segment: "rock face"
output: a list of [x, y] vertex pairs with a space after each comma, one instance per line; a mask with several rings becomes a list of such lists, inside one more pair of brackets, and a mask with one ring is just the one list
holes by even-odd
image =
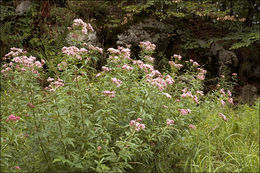
[[133, 25], [126, 31], [124, 33], [117, 36], [118, 38], [117, 44], [120, 45], [138, 44], [141, 41], [149, 41], [156, 44], [157, 43], [161, 40], [166, 39], [168, 36], [169, 38], [169, 32], [173, 31], [173, 26], [165, 24], [164, 23], [152, 18], [148, 18], [143, 21]]
[[32, 4], [30, 1], [26, 0], [27, 1], [22, 1], [16, 8], [16, 12], [20, 14], [23, 14], [31, 8]]
[[248, 84], [244, 86], [241, 90], [241, 94], [240, 99], [242, 103], [249, 103], [251, 105], [253, 104], [257, 97], [257, 89], [254, 85]]
[[218, 73], [219, 75], [227, 73], [231, 73], [230, 68], [234, 68], [238, 66], [238, 62], [239, 62], [237, 57], [236, 54], [231, 51], [225, 50], [223, 47], [216, 43], [214, 43], [211, 45], [210, 52], [210, 59], [215, 58], [218, 63], [219, 67]]

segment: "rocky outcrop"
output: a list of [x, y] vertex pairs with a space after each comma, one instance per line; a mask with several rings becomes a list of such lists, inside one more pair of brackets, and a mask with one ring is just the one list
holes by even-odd
[[241, 101], [243, 103], [247, 103], [251, 105], [254, 103], [257, 97], [257, 89], [254, 85], [248, 84], [244, 86], [243, 86], [241, 90], [240, 102]]
[[16, 11], [17, 13], [22, 14], [23, 14], [31, 8], [32, 4], [29, 0], [25, 0], [27, 1], [21, 1], [21, 2], [18, 6], [17, 4]]
[[126, 31], [124, 33], [117, 36], [118, 38], [117, 44], [120, 45], [138, 44], [141, 41], [149, 41], [156, 44], [160, 41], [168, 38], [170, 33], [173, 31], [173, 26], [168, 24], [164, 24], [164, 23], [152, 18], [148, 18], [143, 21], [133, 25]]
[[[231, 69], [229, 68], [233, 68], [237, 67], [239, 62], [237, 57], [236, 54], [231, 51], [227, 50], [225, 50], [222, 46], [217, 43], [213, 43], [210, 48], [210, 53], [209, 51], [211, 61], [217, 61], [217, 63], [219, 67], [218, 73], [219, 75], [229, 73], [231, 73]], [[213, 60], [214, 59], [216, 60]]]

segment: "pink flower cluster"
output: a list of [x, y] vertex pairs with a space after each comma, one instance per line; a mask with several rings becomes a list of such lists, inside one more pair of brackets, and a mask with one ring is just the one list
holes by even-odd
[[4, 60], [8, 59], [8, 57], [17, 57], [15, 56], [26, 54], [27, 52], [22, 49], [13, 47], [14, 48], [10, 48], [11, 51], [4, 56], [3, 59]]
[[199, 72], [197, 76], [197, 79], [202, 80], [206, 79], [205, 78], [205, 73], [206, 75], [207, 71], [201, 68], [197, 68], [198, 71], [199, 69]]
[[[185, 88], [181, 91], [184, 93], [180, 96], [183, 98], [190, 97], [198, 104], [199, 104], [198, 97], [196, 95], [192, 95], [192, 93], [191, 92], [186, 89], [188, 88]], [[201, 91], [197, 91], [201, 94], [203, 94], [203, 92]]]
[[203, 91], [196, 91], [196, 93], [202, 96], [204, 96], [204, 95]]
[[44, 89], [51, 91], [52, 92], [56, 91], [57, 88], [64, 86], [63, 80], [59, 78], [58, 77], [57, 81], [54, 81], [54, 79], [49, 77], [47, 80], [49, 83], [50, 81], [50, 85]]
[[169, 126], [173, 124], [174, 124], [174, 120], [167, 119], [166, 122], [167, 125]]
[[134, 127], [136, 131], [144, 130], [145, 129], [145, 125], [139, 122], [143, 121], [142, 120], [141, 118], [137, 118], [136, 120], [131, 120], [129, 124], [130, 126]]
[[[234, 105], [233, 98], [231, 98], [232, 94], [230, 90], [227, 91], [228, 96], [227, 100], [230, 104]], [[226, 95], [225, 90], [222, 88], [221, 87], [220, 92], [225, 98]], [[221, 99], [220, 101], [223, 106], [225, 105], [225, 101]]]
[[180, 55], [175, 54], [174, 53], [173, 58], [180, 60], [182, 59], [182, 56]]
[[196, 126], [192, 124], [191, 123], [188, 127], [192, 129], [196, 129]]
[[228, 121], [227, 120], [226, 116], [222, 113], [219, 113], [219, 115], [224, 121]]
[[66, 55], [75, 57], [80, 60], [82, 60], [81, 54], [85, 54], [88, 53], [88, 50], [84, 48], [80, 48], [80, 49], [75, 46], [71, 46], [69, 47], [63, 47], [62, 49], [62, 53], [66, 54]]
[[179, 111], [182, 115], [186, 115], [192, 112], [191, 111], [190, 109], [179, 109]]
[[102, 70], [107, 72], [112, 71], [112, 69], [108, 67], [102, 66]]
[[122, 69], [129, 70], [129, 71], [133, 70], [133, 67], [129, 66], [128, 64], [124, 64], [122, 67]]
[[181, 64], [177, 64], [173, 61], [169, 61], [169, 64], [179, 70], [180, 69], [184, 66]]
[[121, 87], [120, 86], [122, 83], [122, 81], [116, 78], [113, 78], [111, 79], [113, 83], [117, 85], [117, 87]]
[[103, 91], [103, 95], [104, 93], [105, 95], [111, 97], [109, 98], [114, 98], [115, 97], [115, 93], [117, 92], [114, 91]]
[[[16, 68], [15, 69], [22, 72], [27, 71], [31, 71], [31, 72], [36, 74], [39, 75], [38, 69], [43, 67], [42, 66], [46, 63], [45, 62], [43, 59], [40, 61], [36, 61], [36, 58], [32, 56], [29, 57], [25, 56], [15, 56], [11, 61], [9, 64], [4, 64], [2, 67], [4, 68], [0, 71], [5, 75], [7, 75], [8, 72], [12, 70], [12, 68]], [[24, 52], [23, 51], [22, 49], [15, 48], [11, 48], [12, 51], [5, 55], [7, 56], [5, 57], [10, 56], [17, 55]], [[14, 52], [15, 51], [17, 52]]]
[[155, 50], [156, 46], [157, 45], [153, 44], [149, 41], [142, 41], [144, 42], [140, 42], [139, 45], [142, 49], [149, 51], [151, 51]]
[[128, 59], [131, 60], [130, 55], [131, 53], [129, 48], [126, 48], [118, 46], [118, 48], [116, 49], [112, 48], [108, 48], [108, 52], [111, 54], [113, 54], [109, 56], [109, 59], [118, 60], [120, 60], [120, 58], [124, 59]]
[[94, 45], [89, 45], [88, 47], [89, 49], [97, 52], [101, 54], [103, 54], [103, 49], [98, 47], [92, 46]]
[[143, 72], [149, 73], [147, 72], [151, 71], [149, 72], [154, 71], [154, 67], [152, 65], [148, 64], [144, 64], [144, 62], [140, 60], [135, 61], [137, 60], [133, 60], [133, 62], [132, 60], [133, 64], [137, 64], [139, 68], [143, 69], [145, 71]]
[[86, 24], [88, 23], [83, 22], [83, 20], [81, 19], [75, 19], [73, 20], [72, 29], [76, 29], [78, 27], [82, 27], [81, 31], [85, 34], [88, 34], [88, 31], [93, 32], [94, 32], [94, 30], [90, 23]]
[[166, 75], [165, 78], [165, 80], [162, 75], [158, 70], [154, 70], [154, 67], [152, 65], [148, 64], [144, 64], [141, 60], [135, 61], [133, 59], [133, 64], [137, 64], [139, 68], [143, 69], [146, 74], [146, 82], [147, 82], [154, 86], [159, 87], [157, 88], [161, 91], [167, 87], [169, 85], [173, 84], [174, 82], [173, 78], [169, 75]]
[[10, 114], [12, 115], [8, 115], [10, 116], [6, 119], [7, 123], [9, 121], [17, 121], [21, 119], [19, 116], [17, 116]]

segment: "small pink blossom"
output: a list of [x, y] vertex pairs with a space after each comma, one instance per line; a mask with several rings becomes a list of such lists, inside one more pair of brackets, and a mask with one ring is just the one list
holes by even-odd
[[108, 67], [102, 66], [102, 70], [108, 72], [112, 70], [112, 69]]
[[117, 92], [113, 91], [104, 91], [103, 93], [111, 98], [114, 98], [115, 97], [115, 93]]
[[97, 149], [99, 151], [103, 148], [100, 146], [98, 146]]
[[225, 91], [222, 87], [222, 89], [220, 89], [220, 93], [224, 95], [222, 96], [225, 96]]
[[228, 98], [228, 102], [233, 105], [234, 105], [233, 98]]
[[233, 76], [237, 76], [237, 73], [232, 73]]
[[21, 117], [17, 116], [11, 114], [11, 116], [10, 114], [6, 121], [17, 121], [21, 119], [19, 118]]
[[219, 113], [219, 115], [222, 119], [223, 118], [224, 121], [227, 121], [227, 119], [225, 115], [221, 113]]
[[135, 125], [136, 121], [135, 120], [131, 120], [129, 124], [131, 126]]
[[227, 91], [227, 92], [230, 97], [232, 96], [232, 94], [230, 90]]
[[129, 70], [129, 71], [133, 70], [133, 67], [129, 66], [128, 64], [124, 64], [122, 67], [122, 69]]
[[48, 77], [47, 81], [50, 82], [54, 81], [54, 78]]
[[[136, 120], [131, 120], [129, 123], [129, 125], [135, 127], [136, 132], [137, 131], [144, 130], [145, 129], [145, 125], [141, 123], [138, 123], [141, 122], [140, 120], [142, 120], [140, 117], [139, 120], [138, 119]], [[138, 122], [136, 121], [140, 121]]]
[[117, 85], [117, 87], [121, 87], [120, 86], [122, 83], [122, 81], [116, 78], [113, 78], [111, 79], [113, 83]]
[[194, 60], [193, 65], [194, 67], [198, 67], [200, 65], [195, 61]]
[[198, 79], [203, 80], [205, 79], [205, 75], [199, 74], [197, 76]]
[[97, 77], [101, 76], [101, 73], [99, 73], [95, 76]]
[[137, 118], [137, 121], [140, 122], [142, 121], [142, 118]]
[[192, 112], [191, 111], [190, 109], [179, 109], [179, 111], [182, 115], [186, 115]]
[[192, 129], [196, 129], [196, 126], [192, 124], [191, 123], [188, 127]]
[[225, 105], [225, 101], [224, 101], [221, 99], [220, 101], [223, 107]]
[[18, 170], [22, 169], [18, 166], [15, 166], [16, 171], [17, 170]]
[[174, 120], [167, 119], [166, 122], [167, 125], [169, 126], [173, 124], [174, 124]]
[[201, 96], [205, 96], [204, 95], [203, 91], [197, 91], [197, 94], [200, 94]]
[[225, 76], [224, 75], [220, 75], [221, 78], [225, 78]]

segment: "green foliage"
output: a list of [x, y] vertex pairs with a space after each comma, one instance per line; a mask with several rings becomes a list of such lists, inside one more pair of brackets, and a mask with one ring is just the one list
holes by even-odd
[[[203, 89], [203, 80], [198, 77], [206, 73], [194, 61], [185, 62], [181, 60], [181, 56], [175, 55], [170, 64], [167, 72], [162, 74], [153, 69], [153, 62], [146, 58], [153, 55], [153, 45], [145, 43], [152, 47], [142, 46], [140, 57], [143, 61], [136, 61], [131, 59], [129, 49], [121, 48], [108, 50], [111, 54], [102, 72], [97, 73], [95, 69], [96, 62], [102, 58], [101, 52], [91, 49], [82, 53], [71, 54], [70, 52], [45, 62], [53, 72], [52, 76], [42, 70], [41, 66], [35, 62], [35, 66], [27, 66], [27, 61], [20, 62], [17, 58], [3, 64], [2, 68], [1, 107], [2, 112], [1, 119], [1, 172], [16, 172], [20, 171], [39, 172], [67, 171], [72, 172], [162, 172], [186, 172], [217, 171], [226, 172], [235, 171], [252, 172], [258, 170], [259, 164], [258, 137], [260, 132], [256, 130], [259, 125], [257, 117], [258, 105], [251, 107], [239, 107], [236, 111], [233, 105], [228, 103], [231, 97], [216, 90], [210, 92], [205, 96], [196, 92]], [[29, 54], [21, 53], [13, 57], [20, 57], [29, 56]], [[218, 114], [223, 113], [227, 116], [226, 120]], [[44, 81], [48, 87], [44, 88], [40, 81]], [[10, 114], [21, 117], [14, 120]], [[227, 104], [222, 106], [220, 100], [224, 100]], [[184, 73], [179, 73], [179, 69], [183, 67]], [[229, 87], [221, 83], [221, 87]], [[155, 85], [151, 80], [155, 82], [160, 82]], [[188, 111], [183, 113], [181, 109]]]

